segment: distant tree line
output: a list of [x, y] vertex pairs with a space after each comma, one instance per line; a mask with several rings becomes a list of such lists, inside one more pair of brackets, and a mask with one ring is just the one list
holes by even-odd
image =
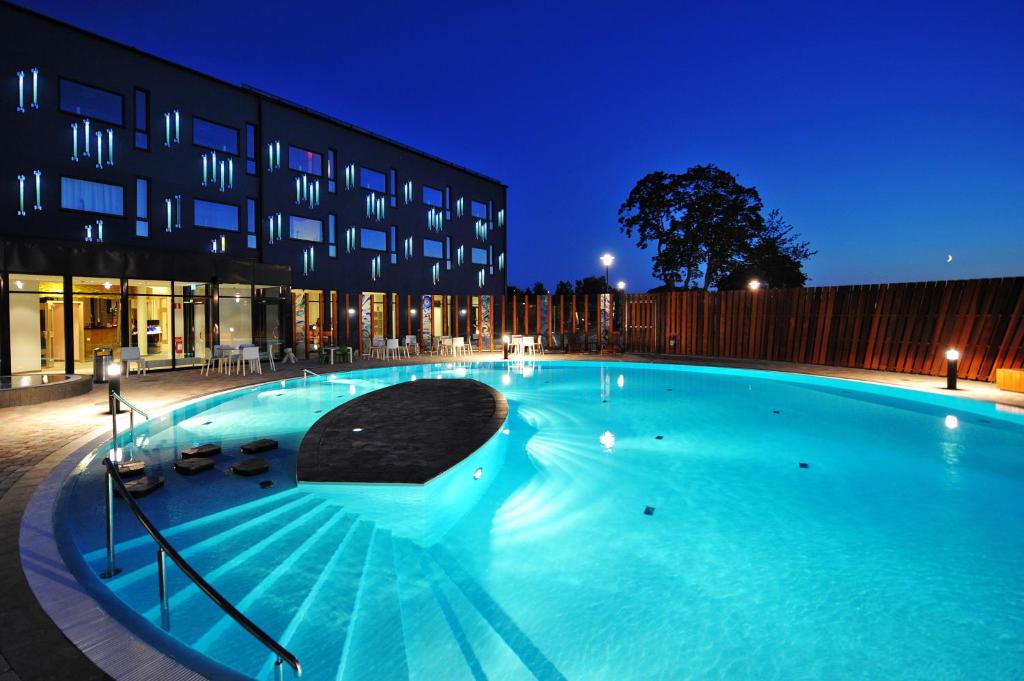
[[766, 215], [757, 188], [742, 186], [734, 175], [713, 165], [694, 166], [681, 174], [652, 172], [637, 182], [618, 212], [621, 231], [631, 238], [635, 238], [640, 249], [656, 246], [652, 270], [653, 276], [665, 283], [659, 290], [716, 288], [720, 290], [743, 288], [753, 279], [773, 288], [802, 287], [807, 279], [802, 267], [804, 261], [815, 254], [775, 208]]

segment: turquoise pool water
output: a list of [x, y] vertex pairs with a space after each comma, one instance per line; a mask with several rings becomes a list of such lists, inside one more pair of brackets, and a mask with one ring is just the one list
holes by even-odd
[[[190, 562], [245, 613], [299, 657], [307, 679], [1007, 679], [1024, 677], [1024, 415], [989, 405], [849, 382], [760, 372], [638, 364], [549, 362], [411, 366], [272, 384], [198, 402], [145, 425], [126, 452], [167, 477], [167, 487], [139, 502]], [[405, 380], [472, 377], [501, 389], [511, 406], [505, 430], [469, 459], [423, 488], [361, 485], [294, 485], [294, 452], [310, 424], [336, 405], [375, 388]], [[67, 558], [91, 592], [136, 631], [216, 678], [271, 678], [271, 656], [170, 567], [171, 631], [161, 633], [153, 545], [126, 511], [117, 514], [119, 576], [106, 582], [95, 577], [104, 567], [100, 457], [89, 457], [66, 483], [57, 516]], [[283, 448], [267, 455], [272, 473], [253, 479], [226, 474], [239, 443], [261, 436], [276, 437]], [[171, 471], [176, 450], [208, 440], [224, 444], [214, 472], [186, 479]]]

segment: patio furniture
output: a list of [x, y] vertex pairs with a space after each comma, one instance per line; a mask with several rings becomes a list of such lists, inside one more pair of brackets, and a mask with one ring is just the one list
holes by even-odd
[[418, 355], [420, 354], [420, 349], [417, 337], [414, 335], [406, 335], [404, 341], [407, 356], [411, 354]]
[[272, 371], [276, 371], [276, 367], [274, 357], [274, 347], [279, 344], [281, 344], [281, 341], [273, 340], [267, 340], [267, 347], [266, 351], [268, 360]]
[[121, 347], [121, 360], [124, 365], [126, 375], [130, 375], [131, 366], [135, 362], [137, 375], [145, 375], [147, 370], [147, 363], [141, 354], [140, 348], [135, 346]]
[[247, 368], [252, 374], [262, 374], [262, 368], [260, 360], [260, 355], [258, 347], [250, 345], [242, 348], [240, 356], [242, 375], [246, 375]]
[[399, 343], [397, 338], [386, 338], [385, 353], [385, 358], [393, 358], [397, 359], [399, 354]]
[[531, 350], [535, 355], [538, 350], [541, 354], [545, 353], [541, 335], [534, 337], [533, 349]]
[[377, 336], [372, 339], [370, 350], [370, 357], [372, 358], [385, 359], [385, 352], [386, 348], [383, 336]]
[[466, 350], [465, 339], [461, 337], [457, 337], [453, 339], [452, 352], [453, 356], [466, 354]]
[[292, 347], [285, 347], [284, 350], [284, 356], [282, 360], [282, 364], [291, 363], [297, 363], [297, 358], [294, 353]]

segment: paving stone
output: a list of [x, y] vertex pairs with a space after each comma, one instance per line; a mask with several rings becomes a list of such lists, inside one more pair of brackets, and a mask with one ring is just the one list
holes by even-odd
[[250, 454], [270, 451], [278, 448], [278, 444], [277, 440], [266, 438], [261, 438], [245, 444], [241, 445], [240, 449], [243, 453]]
[[195, 475], [210, 470], [214, 469], [214, 461], [209, 458], [197, 457], [179, 461], [174, 464], [175, 471], [183, 475]]
[[269, 465], [265, 460], [258, 458], [251, 458], [235, 464], [229, 467], [235, 474], [245, 476], [253, 476], [265, 473], [269, 470]]
[[222, 450], [220, 446], [212, 443], [207, 443], [182, 450], [181, 455], [183, 459], [204, 458], [215, 455], [220, 454]]

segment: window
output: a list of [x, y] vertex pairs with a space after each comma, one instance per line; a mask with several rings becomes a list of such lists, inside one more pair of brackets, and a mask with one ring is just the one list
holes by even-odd
[[233, 128], [220, 125], [197, 117], [193, 117], [193, 145], [200, 146], [234, 155], [238, 155], [238, 131]]
[[488, 263], [487, 249], [477, 248], [472, 248], [471, 259], [473, 264], [484, 265]]
[[396, 169], [392, 168], [389, 171], [389, 179], [388, 188], [390, 196], [390, 206], [393, 208], [397, 206], [397, 173]]
[[488, 209], [486, 204], [476, 201], [471, 201], [471, 215], [476, 218], [486, 220], [488, 216]]
[[333, 258], [337, 256], [336, 224], [336, 216], [333, 214], [328, 214], [328, 256]]
[[135, 90], [134, 103], [135, 109], [134, 113], [135, 121], [135, 129], [134, 144], [137, 149], [148, 150], [149, 146], [148, 123], [149, 119], [149, 96], [147, 91], [137, 88]]
[[198, 227], [212, 228], [233, 231], [239, 231], [239, 210], [238, 206], [196, 199], [194, 199], [194, 224]]
[[385, 175], [378, 171], [360, 166], [359, 175], [360, 186], [366, 189], [382, 193], [386, 192], [386, 184]]
[[123, 99], [121, 95], [96, 88], [72, 81], [61, 79], [59, 84], [60, 92], [60, 109], [65, 112], [90, 118], [94, 118], [118, 125], [123, 125]]
[[305, 149], [299, 147], [289, 146], [288, 165], [289, 169], [299, 172], [318, 176], [322, 175], [322, 158], [321, 154]]
[[360, 247], [368, 250], [387, 251], [387, 236], [384, 231], [366, 228], [361, 228], [360, 233]]
[[451, 237], [445, 237], [444, 248], [445, 257], [446, 263], [446, 270], [452, 270], [452, 254]]
[[149, 237], [149, 195], [148, 180], [144, 178], [136, 178], [136, 236], [143, 238]]
[[390, 263], [393, 264], [397, 264], [398, 259], [397, 254], [397, 243], [398, 239], [397, 234], [397, 226], [392, 225], [389, 231], [390, 239], [389, 243]]
[[439, 241], [428, 239], [423, 239], [423, 255], [430, 258], [441, 259], [444, 257], [443, 248], [443, 243]]
[[316, 242], [323, 242], [323, 236], [322, 221], [293, 215], [289, 217], [289, 235], [293, 239]]
[[328, 189], [328, 193], [336, 193], [336, 153], [334, 149], [328, 149], [327, 154], [327, 167]]
[[120, 216], [124, 215], [123, 187], [119, 185], [113, 185], [65, 177], [61, 177], [61, 208], [69, 210]]
[[255, 175], [257, 167], [255, 154], [256, 142], [256, 129], [254, 125], [250, 124], [246, 124], [246, 174]]
[[257, 220], [256, 211], [256, 199], [248, 198], [246, 202], [247, 208], [247, 247], [251, 249], [256, 249], [257, 245], [256, 224]]
[[452, 217], [451, 212], [451, 189], [449, 185], [444, 188], [444, 198], [445, 220], [451, 220]]
[[443, 195], [441, 190], [425, 185], [422, 187], [422, 196], [424, 204], [439, 208], [443, 208]]

